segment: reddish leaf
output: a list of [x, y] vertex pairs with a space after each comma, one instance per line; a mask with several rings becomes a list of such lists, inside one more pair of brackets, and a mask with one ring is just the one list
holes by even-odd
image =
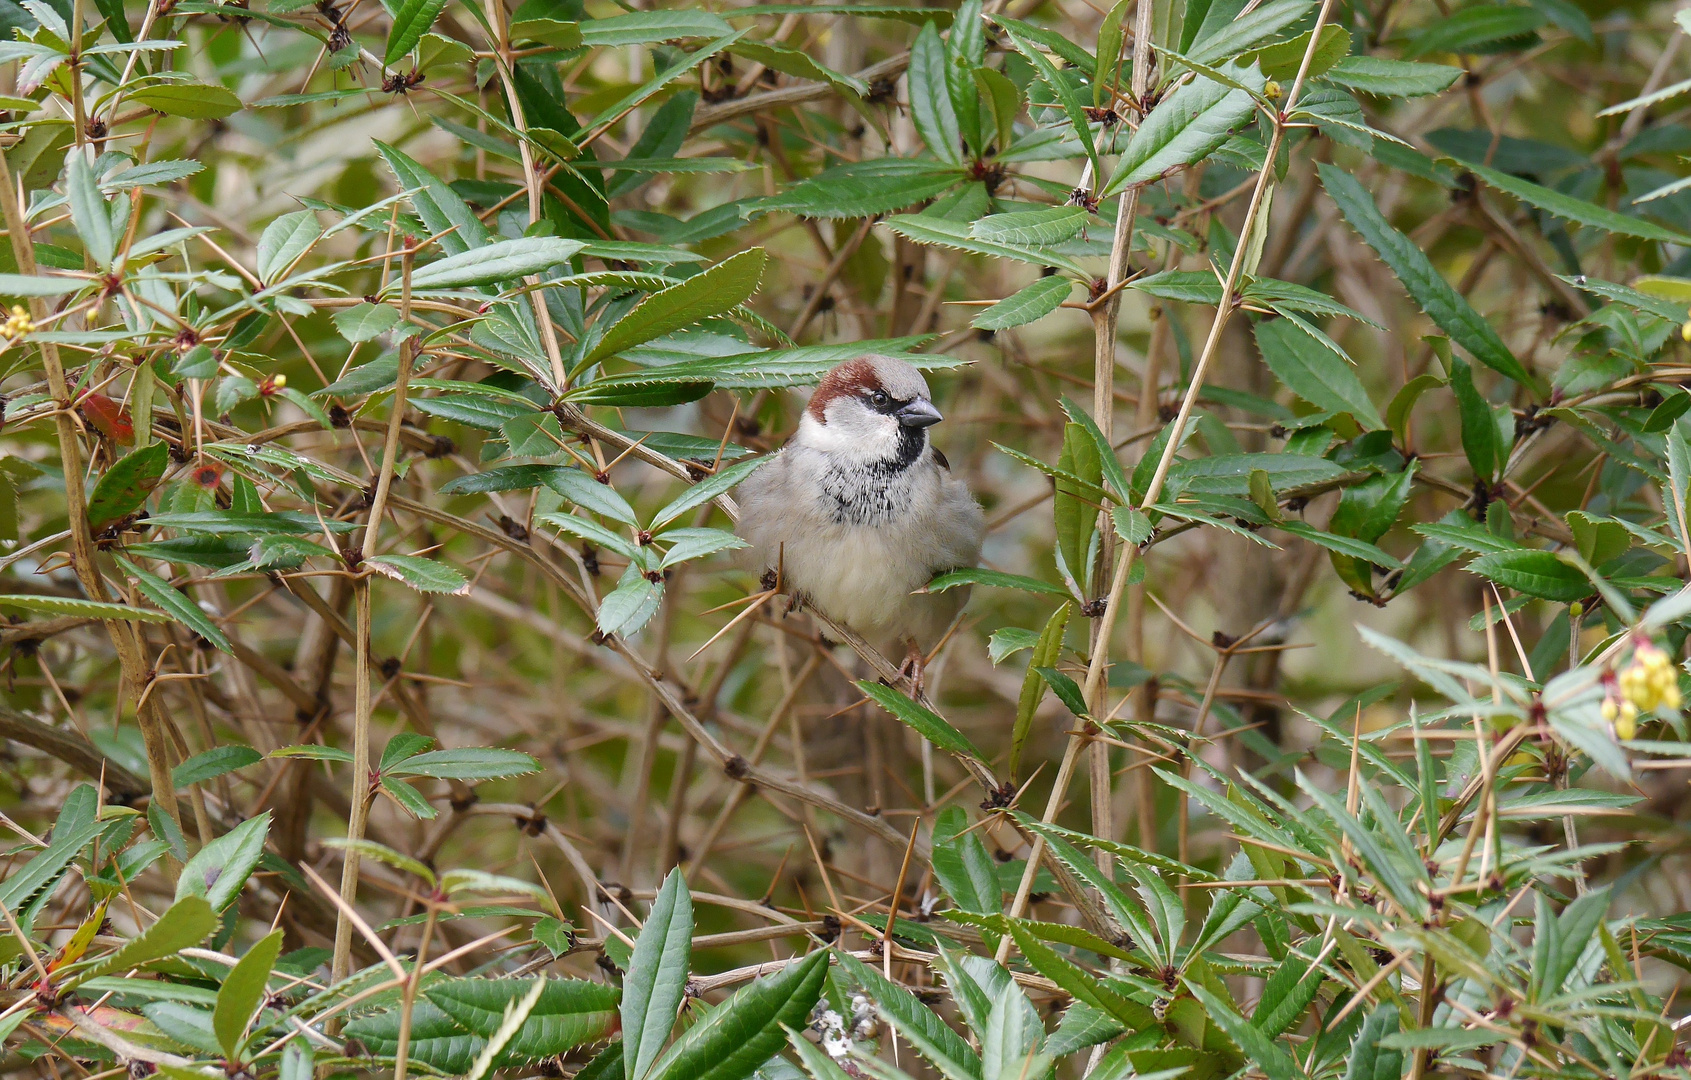
[[204, 461], [193, 470], [192, 475], [193, 482], [199, 486], [209, 491], [216, 491], [221, 483], [224, 473], [224, 469], [220, 464], [210, 461]]
[[79, 407], [86, 420], [108, 439], [126, 445], [134, 443], [134, 431], [129, 412], [112, 399], [102, 394], [90, 393], [83, 398]]

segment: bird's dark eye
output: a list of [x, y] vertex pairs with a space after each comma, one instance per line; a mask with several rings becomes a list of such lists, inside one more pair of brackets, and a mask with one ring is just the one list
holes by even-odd
[[876, 408], [884, 408], [890, 401], [889, 395], [883, 390], [876, 390], [871, 395], [871, 401]]

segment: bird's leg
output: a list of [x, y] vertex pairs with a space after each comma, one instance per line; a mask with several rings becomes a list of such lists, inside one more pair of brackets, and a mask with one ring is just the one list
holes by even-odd
[[906, 641], [907, 649], [905, 658], [899, 669], [900, 676], [907, 681], [912, 698], [921, 698], [923, 694], [923, 682], [925, 663], [925, 655], [917, 643], [912, 639]]

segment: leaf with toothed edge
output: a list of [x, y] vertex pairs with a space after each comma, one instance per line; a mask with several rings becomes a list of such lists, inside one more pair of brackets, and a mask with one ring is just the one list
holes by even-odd
[[597, 522], [585, 517], [566, 513], [555, 512], [536, 516], [535, 521], [540, 524], [550, 525], [580, 539], [612, 550], [636, 563], [642, 559], [640, 552], [630, 540], [613, 532]]
[[262, 857], [271, 819], [271, 812], [267, 810], [256, 817], [247, 819], [227, 833], [205, 844], [183, 867], [176, 891], [177, 901], [192, 896], [202, 896], [216, 911], [221, 912], [235, 902], [244, 885]]
[[529, 774], [539, 771], [539, 761], [522, 751], [483, 747], [464, 748], [430, 751], [408, 757], [384, 769], [386, 775], [409, 777], [424, 777], [473, 781], [500, 779]]
[[1007, 588], [1067, 597], [1068, 593], [1062, 587], [1033, 578], [979, 567], [949, 571], [934, 578], [920, 591], [938, 593], [961, 586], [983, 585], [989, 587]]
[[970, 224], [927, 213], [896, 215], [885, 219], [886, 226], [898, 235], [919, 244], [949, 248], [969, 253], [1004, 258], [1039, 266], [1047, 266], [1070, 272], [1078, 277], [1090, 280], [1090, 275], [1070, 257], [1048, 248], [977, 239], [972, 235]]
[[949, 1076], [953, 1070], [966, 1077], [979, 1076], [979, 1056], [955, 1031], [905, 987], [887, 979], [878, 971], [843, 951], [838, 960], [843, 980], [861, 989], [889, 1022], [937, 1068], [946, 1069]]
[[172, 770], [172, 783], [179, 789], [190, 784], [201, 783], [263, 761], [263, 755], [249, 746], [241, 745], [227, 745], [216, 747], [186, 759]]
[[986, 309], [974, 317], [970, 325], [977, 329], [997, 331], [1031, 323], [1060, 308], [1072, 290], [1073, 282], [1065, 277], [1053, 275], [1039, 279], [1032, 284]]
[[1012, 731], [1009, 770], [1012, 780], [1019, 778], [1019, 765], [1027, 740], [1031, 734], [1035, 713], [1043, 700], [1048, 682], [1041, 673], [1056, 663], [1061, 654], [1063, 640], [1073, 608], [1072, 602], [1065, 601], [1050, 617], [1034, 642], [1028, 668], [1019, 692], [1016, 715]]
[[954, 753], [982, 759], [981, 753], [966, 736], [959, 732], [943, 718], [890, 686], [860, 679], [855, 685], [868, 697], [937, 747]]
[[[507, 1007], [534, 988], [529, 979], [466, 977], [445, 979], [428, 985], [416, 1005], [412, 1025], [412, 1058], [450, 1075], [464, 1075], [502, 1022]], [[525, 1066], [611, 1036], [617, 1028], [617, 990], [612, 986], [575, 979], [548, 978], [525, 1023], [494, 1060], [502, 1068]], [[376, 1054], [391, 1057], [397, 1048], [402, 1009], [394, 1008], [349, 1022], [345, 1034], [359, 1039]], [[616, 1058], [615, 1080], [622, 1080], [621, 1061]]]
[[232, 646], [226, 635], [199, 606], [164, 579], [143, 569], [121, 556], [116, 556], [116, 561], [130, 576], [141, 593], [173, 618], [224, 652], [232, 652]]
[[411, 283], [414, 290], [455, 289], [512, 281], [567, 263], [586, 246], [582, 241], [553, 237], [524, 237], [499, 242], [426, 264], [413, 271]]
[[1669, 243], [1683, 247], [1691, 244], [1691, 237], [1676, 230], [1639, 218], [1617, 212], [1590, 202], [1477, 163], [1465, 162], [1464, 167], [1492, 187], [1559, 218], [1616, 234]]
[[650, 526], [652, 530], [662, 529], [688, 511], [726, 494], [743, 481], [752, 473], [773, 459], [773, 454], [741, 461], [722, 469], [696, 484], [656, 513], [652, 519]]
[[383, 575], [399, 581], [422, 593], [468, 595], [471, 590], [470, 582], [461, 572], [441, 562], [417, 556], [397, 555], [378, 555], [365, 558], [362, 564]]
[[0, 607], [4, 607], [53, 615], [115, 620], [155, 622], [161, 623], [170, 621], [170, 616], [161, 611], [108, 602], [89, 601], [76, 598], [21, 594], [17, 595], [0, 595]]
[[959, 166], [923, 159], [888, 158], [841, 164], [788, 187], [784, 192], [755, 202], [756, 209], [767, 212], [786, 212], [809, 218], [838, 219], [867, 217], [902, 210], [937, 196], [963, 182], [968, 176]]
[[959, 123], [946, 82], [947, 57], [934, 24], [929, 23], [923, 27], [911, 49], [907, 79], [910, 90], [910, 116], [918, 134], [933, 154], [945, 161], [954, 164], [962, 164], [961, 136]]
[[568, 501], [585, 510], [632, 527], [638, 527], [638, 518], [626, 499], [607, 482], [601, 482], [581, 469], [565, 468], [546, 469], [540, 476], [541, 482]]
[[213, 1018], [214, 1031], [227, 1061], [241, 1061], [240, 1047], [248, 1025], [263, 1003], [274, 964], [280, 952], [284, 931], [277, 929], [256, 942], [225, 976], [217, 995]]
[[1203, 1007], [1204, 1012], [1247, 1056], [1253, 1064], [1272, 1080], [1303, 1080], [1305, 1075], [1295, 1058], [1266, 1033], [1253, 1025], [1218, 995], [1192, 978], [1186, 978], [1185, 985]]
[[1006, 243], [1033, 245], [1061, 243], [1075, 237], [1086, 225], [1089, 213], [1083, 206], [1065, 205], [1038, 210], [994, 214], [975, 221], [971, 227], [971, 234], [977, 239]]
[[759, 287], [766, 263], [764, 248], [753, 248], [728, 257], [710, 268], [671, 287], [649, 295], [610, 329], [586, 357], [589, 362], [612, 356], [700, 321], [729, 311], [748, 301]]
[[1072, 86], [1058, 71], [1051, 61], [1021, 30], [1021, 25], [1014, 20], [1005, 20], [999, 24], [1012, 45], [1034, 68], [1039, 77], [1057, 98], [1057, 103], [1066, 116], [1092, 167], [1094, 176], [1100, 175], [1097, 150], [1091, 129], [1091, 122]]
[[1081, 689], [1072, 677], [1051, 667], [1046, 666], [1035, 669], [1040, 677], [1051, 689], [1076, 718], [1085, 719], [1091, 716]]
[[664, 596], [664, 586], [661, 580], [654, 582], [648, 579], [637, 562], [630, 564], [619, 580], [617, 587], [601, 599], [597, 620], [599, 631], [608, 636], [626, 636], [637, 632], [646, 625], [657, 612]]
[[174, 955], [183, 949], [197, 945], [214, 932], [218, 925], [217, 916], [203, 896], [191, 895], [177, 900], [145, 931], [79, 974], [82, 980], [117, 972], [125, 972], [160, 959]]
[[1471, 355], [1493, 369], [1529, 388], [1536, 382], [1485, 319], [1443, 278], [1426, 254], [1410, 238], [1392, 226], [1379, 209], [1370, 193], [1353, 177], [1337, 167], [1323, 164], [1317, 166], [1322, 184], [1352, 227], [1392, 270], [1408, 292], [1434, 322]]
[[[1149, 183], [1175, 170], [1199, 162], [1220, 147], [1254, 112], [1255, 104], [1248, 90], [1232, 88], [1201, 76], [1185, 84], [1155, 106], [1129, 140], [1113, 176], [1101, 194], [1109, 196], [1131, 186]], [[1251, 90], [1260, 92], [1264, 85], [1262, 74], [1253, 66], [1245, 68], [1234, 67], [1225, 73]]]
[[643, 1080], [743, 1080], [786, 1044], [785, 1029], [804, 1024], [821, 996], [828, 975], [831, 950], [820, 950], [788, 964], [777, 973], [759, 978], [742, 988], [674, 1041], [648, 1072]]
[[392, 18], [392, 23], [384, 53], [383, 64], [390, 66], [413, 49], [446, 6], [447, 0], [404, 0]]
[[693, 918], [691, 897], [679, 869], [671, 870], [657, 894], [637, 941], [623, 985], [621, 1016], [626, 1058], [627, 1080], [643, 1080], [670, 1036], [678, 1009], [684, 999], [690, 961]]

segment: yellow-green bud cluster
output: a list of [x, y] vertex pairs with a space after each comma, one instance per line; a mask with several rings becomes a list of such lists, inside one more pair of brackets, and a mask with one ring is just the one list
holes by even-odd
[[27, 310], [22, 305], [14, 305], [10, 310], [10, 314], [0, 325], [0, 337], [7, 341], [15, 340], [37, 329]]
[[1630, 739], [1636, 734], [1638, 717], [1642, 713], [1652, 712], [1658, 708], [1678, 709], [1682, 703], [1678, 680], [1678, 669], [1666, 652], [1646, 639], [1635, 646], [1630, 663], [1618, 672], [1613, 689], [1601, 706], [1602, 716], [1613, 727], [1617, 738]]

